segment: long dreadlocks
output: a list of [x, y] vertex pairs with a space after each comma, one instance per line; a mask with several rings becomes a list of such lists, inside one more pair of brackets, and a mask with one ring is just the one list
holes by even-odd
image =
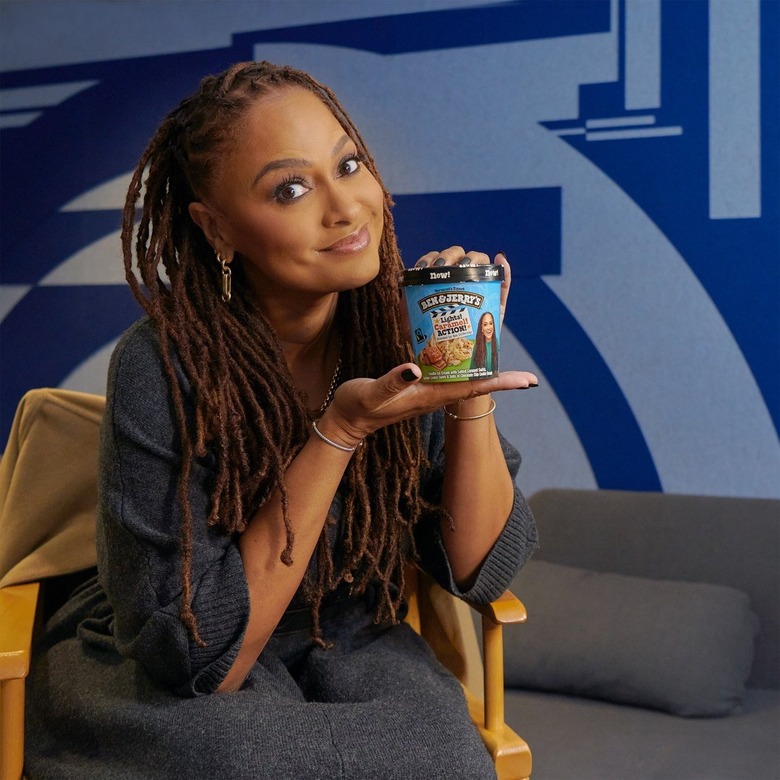
[[[181, 617], [196, 642], [203, 644], [191, 606], [192, 530], [195, 519], [187, 491], [193, 460], [212, 452], [217, 465], [207, 523], [229, 533], [243, 532], [252, 515], [276, 489], [281, 494], [287, 542], [279, 557], [290, 564], [295, 549], [284, 477], [286, 468], [309, 437], [309, 413], [288, 372], [278, 369], [286, 364], [272, 328], [250, 296], [239, 266], [234, 272], [234, 297], [228, 306], [219, 298], [220, 270], [208, 241], [189, 216], [188, 205], [205, 193], [224, 152], [236, 141], [234, 134], [247, 110], [261, 97], [281, 88], [301, 87], [321, 98], [355, 143], [369, 170], [381, 182], [376, 166], [354, 124], [329, 89], [301, 71], [264, 62], [246, 62], [202, 80], [198, 90], [167, 116], [146, 148], [133, 175], [124, 210], [122, 240], [126, 275], [134, 294], [157, 327], [182, 444], [179, 498], [182, 509], [181, 544]], [[342, 582], [352, 582], [353, 591], [361, 594], [372, 580], [381, 584], [375, 620], [396, 620], [403, 589], [403, 563], [414, 554], [413, 527], [427, 506], [418, 493], [422, 458], [417, 421], [405, 421], [376, 431], [354, 455], [342, 484], [344, 488], [342, 553], [334, 557], [329, 533], [335, 520], [328, 518], [315, 553], [317, 564], [304, 580], [304, 592], [312, 608], [314, 637], [319, 637], [319, 612], [324, 596]], [[341, 294], [338, 311], [342, 334], [342, 378], [377, 377], [409, 358], [398, 310], [397, 274], [403, 268], [392, 223], [390, 195], [384, 187], [385, 199], [379, 275], [365, 287]], [[194, 390], [194, 399], [185, 399], [175, 372], [178, 360]], [[185, 402], [194, 404], [194, 426], [185, 410]], [[142, 199], [140, 222], [136, 225], [138, 199]]]

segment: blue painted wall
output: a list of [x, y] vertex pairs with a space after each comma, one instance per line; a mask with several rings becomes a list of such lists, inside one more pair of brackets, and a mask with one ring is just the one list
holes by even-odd
[[503, 364], [535, 370], [542, 381], [538, 391], [499, 397], [499, 424], [526, 456], [520, 482], [528, 493], [545, 486], [607, 487], [725, 495], [780, 496], [780, 194], [779, 3], [774, 0], [523, 0], [511, 2], [297, 0], [103, 3], [72, 0], [0, 3], [0, 350], [0, 435], [5, 442], [16, 402], [27, 388], [49, 385], [103, 393], [108, 356], [117, 337], [140, 313], [124, 283], [118, 238], [119, 213], [128, 175], [161, 117], [206, 74], [243, 59], [268, 59], [305, 68], [334, 88], [361, 128], [397, 201], [397, 230], [409, 265], [423, 252], [455, 243], [493, 253], [504, 249], [513, 265], [513, 294], [505, 328]]

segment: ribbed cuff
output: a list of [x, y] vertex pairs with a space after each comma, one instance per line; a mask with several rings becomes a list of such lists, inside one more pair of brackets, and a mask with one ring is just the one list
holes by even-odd
[[[538, 536], [534, 520], [529, 507], [516, 487], [513, 506], [504, 529], [488, 554], [473, 585], [467, 590], [461, 590], [455, 583], [446, 553], [444, 553], [447, 574], [449, 581], [447, 589], [456, 596], [468, 602], [478, 604], [488, 603], [500, 597], [506, 590], [523, 564], [527, 561], [538, 546]], [[443, 542], [440, 537], [439, 542], [444, 550]]]
[[[190, 659], [192, 676], [184, 691], [189, 695], [211, 694], [218, 688], [235, 661], [247, 626], [249, 613], [249, 594], [242, 565], [223, 559], [199, 584], [192, 605], [200, 635], [206, 643], [206, 647], [200, 647], [190, 638]], [[228, 557], [239, 554], [236, 548], [232, 548]], [[208, 594], [208, 598], [199, 598], [199, 593]]]

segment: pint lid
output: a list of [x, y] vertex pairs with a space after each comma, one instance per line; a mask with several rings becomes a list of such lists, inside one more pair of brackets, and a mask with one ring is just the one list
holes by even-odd
[[486, 264], [476, 264], [468, 266], [432, 266], [408, 269], [402, 273], [401, 282], [403, 286], [410, 286], [414, 285], [469, 282], [504, 281], [504, 269], [502, 265]]

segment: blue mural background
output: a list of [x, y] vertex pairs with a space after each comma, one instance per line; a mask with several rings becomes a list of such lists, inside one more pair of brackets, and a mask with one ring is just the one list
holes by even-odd
[[118, 239], [119, 216], [128, 175], [161, 117], [205, 75], [242, 59], [268, 59], [305, 68], [334, 88], [361, 128], [395, 197], [398, 235], [408, 264], [428, 250], [456, 243], [490, 252], [506, 250], [513, 267], [513, 293], [505, 328], [503, 364], [535, 370], [542, 381], [538, 391], [499, 397], [499, 424], [526, 456], [519, 483], [529, 493], [545, 486], [605, 487], [727, 495], [780, 496], [780, 100], [778, 96], [780, 3], [770, 0], [521, 0], [517, 2], [219, 1], [95, 3], [0, 1], [0, 447], [5, 442], [16, 403], [27, 388], [52, 385], [103, 393], [107, 360], [116, 338], [140, 313], [124, 282]]

